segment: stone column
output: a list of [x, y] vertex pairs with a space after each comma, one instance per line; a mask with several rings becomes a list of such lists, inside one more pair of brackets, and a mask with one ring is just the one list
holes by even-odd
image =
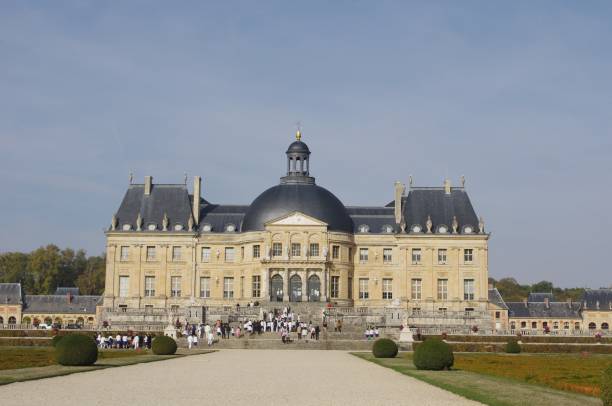
[[269, 277], [270, 272], [269, 269], [265, 269], [262, 273], [262, 277], [261, 294], [261, 300], [270, 300], [270, 275]]
[[303, 278], [302, 289], [302, 302], [307, 302], [308, 300], [308, 268], [307, 268], [302, 272], [305, 276], [304, 280]]
[[328, 270], [324, 267], [322, 274], [322, 290], [321, 301], [325, 302], [327, 301], [328, 293]]
[[283, 282], [283, 302], [288, 302], [289, 300], [289, 268], [286, 268], [284, 274], [285, 272], [285, 276]]

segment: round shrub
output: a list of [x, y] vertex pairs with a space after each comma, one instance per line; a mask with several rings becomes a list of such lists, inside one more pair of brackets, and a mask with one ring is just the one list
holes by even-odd
[[601, 389], [601, 398], [604, 406], [612, 406], [612, 364], [604, 371], [603, 375]]
[[59, 342], [63, 337], [64, 336], [56, 335], [52, 337], [51, 344], [54, 347], [56, 347]]
[[92, 365], [97, 361], [98, 353], [98, 349], [95, 340], [89, 336], [78, 334], [70, 334], [62, 337], [57, 343], [55, 349], [56, 360], [60, 365], [75, 366]]
[[414, 351], [413, 362], [416, 368], [420, 370], [439, 370], [450, 369], [454, 362], [454, 357], [452, 349], [450, 345], [437, 338], [430, 338], [419, 344]]
[[519, 342], [518, 344], [517, 340], [512, 339], [507, 342], [505, 349], [506, 353], [515, 354], [517, 354], [521, 352], [521, 348]]
[[397, 356], [398, 350], [398, 346], [393, 340], [385, 338], [380, 338], [375, 341], [372, 349], [373, 355], [377, 358], [393, 358]]
[[176, 341], [172, 338], [167, 336], [156, 336], [152, 342], [152, 350], [154, 354], [159, 355], [171, 355], [175, 353], [177, 349]]

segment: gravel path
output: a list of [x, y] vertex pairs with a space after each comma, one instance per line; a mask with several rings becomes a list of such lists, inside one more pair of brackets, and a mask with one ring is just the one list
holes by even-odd
[[1, 405], [43, 405], [47, 406], [86, 405], [145, 405], [149, 406], [178, 404], [279, 405], [287, 406], [311, 405], [477, 405], [477, 403], [340, 351], [248, 350], [223, 350], [215, 353], [76, 374], [48, 379], [10, 384], [0, 387]]

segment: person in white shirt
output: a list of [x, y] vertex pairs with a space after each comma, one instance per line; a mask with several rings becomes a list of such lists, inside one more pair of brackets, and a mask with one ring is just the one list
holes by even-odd
[[120, 334], [117, 334], [116, 339], [116, 348], [121, 348], [122, 342], [122, 338]]
[[187, 339], [188, 343], [188, 348], [190, 349], [192, 348], [193, 340], [193, 336], [191, 335], [189, 335]]
[[195, 335], [193, 337], [193, 345], [197, 347], [198, 343], [198, 337], [199, 336]]
[[127, 335], [123, 335], [122, 338], [122, 348], [127, 349], [128, 347], [128, 340]]

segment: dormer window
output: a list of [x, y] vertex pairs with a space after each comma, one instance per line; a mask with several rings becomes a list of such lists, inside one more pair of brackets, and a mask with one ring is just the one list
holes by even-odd
[[419, 233], [423, 230], [422, 229], [421, 225], [417, 224], [416, 224], [411, 227], [411, 232], [415, 233]]
[[157, 225], [154, 223], [152, 223], [148, 225], [147, 228], [150, 231], [155, 231], [157, 229]]
[[444, 234], [448, 233], [448, 227], [445, 225], [440, 225], [439, 227], [438, 225], [437, 232], [440, 234]]
[[474, 231], [473, 227], [470, 225], [465, 225], [463, 228], [463, 233], [466, 234], [472, 234]]
[[385, 233], [392, 233], [393, 231], [393, 227], [390, 225], [384, 225], [382, 228], [382, 232]]
[[131, 224], [123, 224], [122, 226], [122, 230], [125, 231], [130, 231], [132, 227], [131, 228]]
[[359, 226], [359, 232], [362, 233], [368, 233], [369, 231], [369, 226], [364, 224]]
[[210, 232], [212, 231], [212, 227], [211, 224], [205, 223], [207, 224], [204, 224], [202, 228], [203, 232]]
[[226, 225], [225, 230], [227, 232], [234, 232], [236, 228], [235, 225], [230, 223]]
[[183, 229], [183, 225], [181, 224], [175, 224], [174, 229], [176, 231], [182, 231]]

